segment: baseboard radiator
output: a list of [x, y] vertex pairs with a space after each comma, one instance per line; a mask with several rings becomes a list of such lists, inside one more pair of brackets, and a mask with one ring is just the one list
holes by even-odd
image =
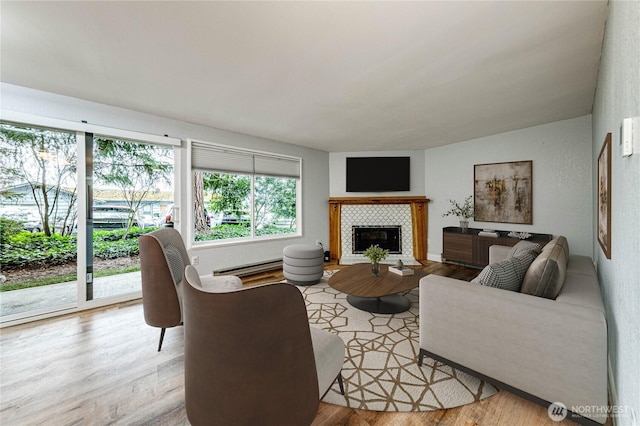
[[283, 259], [275, 259], [268, 261], [238, 266], [231, 267], [213, 271], [213, 276], [226, 275], [234, 275], [240, 277], [259, 273], [282, 269], [283, 265]]

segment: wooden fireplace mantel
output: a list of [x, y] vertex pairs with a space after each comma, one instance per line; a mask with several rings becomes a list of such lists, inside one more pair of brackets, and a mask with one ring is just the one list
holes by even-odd
[[409, 204], [411, 208], [412, 225], [413, 247], [414, 256], [418, 261], [427, 259], [427, 216], [429, 199], [424, 196], [400, 196], [396, 197], [333, 197], [329, 198], [329, 225], [330, 229], [329, 240], [329, 245], [330, 255], [332, 260], [338, 260], [342, 257], [341, 248], [341, 208], [342, 204], [357, 205], [384, 204]]

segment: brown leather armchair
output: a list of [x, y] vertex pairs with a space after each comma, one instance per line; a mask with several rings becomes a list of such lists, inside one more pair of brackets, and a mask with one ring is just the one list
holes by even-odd
[[338, 378], [342, 394], [344, 393], [340, 371], [344, 362], [345, 347], [341, 338], [332, 333], [310, 328], [305, 303], [299, 290], [294, 286], [282, 283], [270, 284], [222, 293], [211, 293], [202, 288], [196, 270], [188, 265], [185, 272], [184, 298], [185, 354], [185, 400], [188, 419], [194, 425], [218, 424], [227, 425], [309, 425], [316, 416], [320, 398]]
[[[142, 296], [145, 322], [150, 326], [162, 328], [158, 348], [159, 352], [161, 349], [166, 328], [182, 325], [182, 296], [183, 278], [185, 266], [190, 265], [189, 257], [180, 233], [173, 228], [162, 228], [139, 237], [139, 254], [141, 266]], [[242, 281], [237, 277], [233, 276], [215, 277], [203, 277], [206, 285], [217, 291], [242, 288]]]

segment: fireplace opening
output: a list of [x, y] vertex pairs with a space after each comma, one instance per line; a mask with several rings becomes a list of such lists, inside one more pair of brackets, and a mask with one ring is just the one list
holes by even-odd
[[353, 254], [362, 254], [369, 246], [378, 244], [381, 248], [389, 250], [390, 254], [402, 254], [401, 231], [401, 226], [354, 226], [352, 228], [352, 248]]

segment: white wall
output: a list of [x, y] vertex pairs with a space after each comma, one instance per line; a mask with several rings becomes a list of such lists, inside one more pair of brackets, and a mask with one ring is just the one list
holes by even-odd
[[426, 150], [425, 155], [425, 185], [427, 197], [431, 200], [429, 204], [428, 231], [429, 240], [428, 245], [429, 259], [440, 260], [442, 249], [442, 228], [448, 226], [458, 226], [458, 219], [452, 216], [441, 217], [450, 207], [448, 200], [453, 199], [462, 202], [466, 196], [474, 194], [474, 164], [532, 160], [533, 194], [533, 225], [527, 225], [481, 222], [470, 221], [469, 227], [524, 231], [566, 236], [572, 253], [591, 256], [593, 243], [592, 232], [592, 165], [591, 140], [591, 115], [577, 118], [486, 137]]
[[[393, 196], [425, 196], [424, 181], [424, 159], [423, 150], [407, 150], [405, 151], [379, 151], [357, 152], [338, 152], [329, 154], [330, 174], [330, 188], [329, 192], [331, 197], [344, 197]], [[410, 156], [410, 191], [369, 193], [361, 192], [356, 193], [350, 192], [346, 192], [346, 157], [375, 157], [377, 156]]]
[[[201, 273], [207, 273], [217, 269], [274, 259], [282, 258], [282, 250], [287, 244], [312, 243], [319, 239], [328, 246], [329, 153], [266, 139], [178, 121], [152, 115], [12, 85], [1, 83], [0, 88], [3, 110], [16, 111], [46, 117], [79, 122], [84, 120], [90, 123], [109, 127], [159, 135], [166, 135], [182, 139], [183, 142], [178, 154], [180, 176], [183, 187], [175, 190], [180, 193], [179, 205], [185, 213], [191, 204], [188, 199], [185, 184], [189, 172], [186, 168], [186, 145], [184, 141], [188, 138], [301, 157], [303, 170], [302, 183], [303, 202], [302, 217], [303, 224], [302, 238], [298, 237], [261, 242], [254, 242], [209, 249], [196, 250], [201, 259], [198, 268]], [[182, 223], [187, 216], [182, 213]]]
[[[612, 220], [611, 240], [612, 238], [611, 260], [606, 259], [596, 239], [592, 245], [604, 298], [608, 324], [610, 373], [610, 388], [613, 402], [623, 407], [626, 412], [615, 420], [617, 425], [633, 425], [631, 409], [635, 412], [636, 421], [640, 423], [640, 166], [640, 1], [610, 1], [599, 75], [593, 110], [593, 167], [594, 179], [597, 174], [596, 160], [607, 133], [612, 132], [612, 196], [611, 200]], [[633, 156], [621, 158], [619, 145], [621, 121], [628, 117], [638, 117], [634, 122], [636, 140]], [[592, 231], [596, 232], [595, 222]]]

